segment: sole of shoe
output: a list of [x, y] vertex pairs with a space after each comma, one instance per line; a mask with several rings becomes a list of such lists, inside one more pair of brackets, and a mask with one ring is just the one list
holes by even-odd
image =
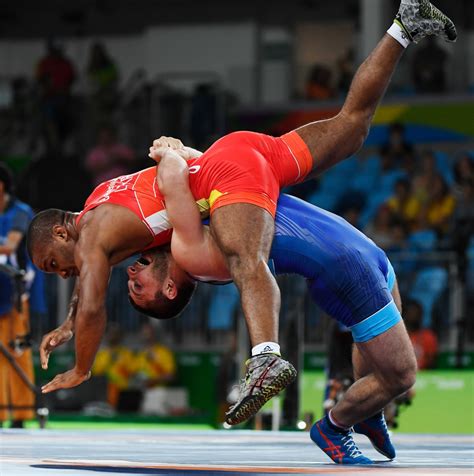
[[271, 385], [266, 387], [257, 394], [245, 398], [239, 405], [226, 415], [226, 422], [230, 425], [235, 425], [243, 422], [256, 414], [264, 404], [283, 390], [296, 379], [297, 373], [295, 369], [287, 369], [275, 378]]

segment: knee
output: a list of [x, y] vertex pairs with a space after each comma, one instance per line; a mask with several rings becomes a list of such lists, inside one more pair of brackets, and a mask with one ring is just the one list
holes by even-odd
[[416, 380], [416, 364], [399, 370], [393, 373], [390, 377], [390, 385], [389, 383], [390, 392], [393, 398], [402, 394], [406, 392], [412, 388], [415, 384]]
[[345, 123], [346, 137], [346, 143], [350, 150], [348, 155], [352, 155], [358, 152], [362, 147], [368, 135], [370, 128], [370, 120], [364, 114], [358, 113], [353, 113], [347, 114], [347, 113], [342, 117]]
[[236, 254], [228, 257], [228, 262], [231, 274], [235, 280], [243, 279], [248, 280], [256, 278], [262, 274], [263, 271], [265, 274], [268, 269], [266, 262], [266, 260], [258, 256], [243, 256]]

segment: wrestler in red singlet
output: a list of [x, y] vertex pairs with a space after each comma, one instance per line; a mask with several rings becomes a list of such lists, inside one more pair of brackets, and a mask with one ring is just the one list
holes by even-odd
[[[303, 181], [312, 169], [312, 157], [306, 145], [297, 133], [293, 131], [278, 138], [251, 132], [236, 132], [225, 136], [213, 144], [201, 157], [188, 161], [190, 188], [201, 210], [205, 213], [226, 205], [237, 203], [250, 203], [265, 209], [274, 216], [280, 188]], [[156, 180], [156, 167], [151, 167], [136, 173], [119, 177], [100, 184], [87, 199], [84, 209], [80, 214], [77, 221], [87, 212], [104, 203], [120, 205], [129, 208], [145, 223], [154, 237], [154, 241], [148, 248], [158, 246], [170, 241], [172, 227], [167, 216], [164, 199], [158, 188]]]

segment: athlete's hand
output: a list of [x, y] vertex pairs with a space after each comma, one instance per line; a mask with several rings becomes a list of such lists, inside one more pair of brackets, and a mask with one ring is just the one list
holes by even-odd
[[190, 159], [189, 152], [185, 149], [173, 149], [167, 146], [151, 146], [149, 156], [151, 158], [159, 165], [166, 155], [167, 159], [175, 160], [182, 160], [186, 161]]
[[41, 389], [42, 393], [49, 393], [61, 389], [76, 387], [91, 377], [91, 372], [89, 371], [85, 374], [81, 373], [75, 368], [61, 374], [56, 375], [56, 377], [48, 383], [42, 386]]
[[160, 147], [168, 147], [174, 150], [183, 149], [184, 149], [184, 144], [178, 139], [171, 137], [165, 136], [161, 136], [160, 138], [153, 141], [153, 147], [159, 148]]
[[158, 165], [166, 152], [175, 152], [183, 159], [187, 161], [200, 155], [200, 152], [194, 150], [194, 149], [187, 147], [178, 139], [171, 137], [166, 136], [162, 136], [158, 139], [154, 140], [153, 145], [149, 149], [149, 157], [153, 159]]
[[52, 351], [61, 345], [69, 341], [73, 337], [73, 333], [69, 326], [65, 326], [63, 325], [50, 332], [44, 336], [40, 345], [39, 352], [40, 350], [40, 360], [42, 369], [47, 369], [48, 365], [49, 357]]

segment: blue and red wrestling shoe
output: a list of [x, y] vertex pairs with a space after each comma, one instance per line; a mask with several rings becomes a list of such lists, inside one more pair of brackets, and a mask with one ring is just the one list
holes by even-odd
[[366, 435], [369, 439], [376, 450], [390, 460], [394, 459], [396, 455], [395, 449], [391, 441], [387, 426], [383, 412], [379, 412], [379, 413], [355, 425], [353, 430], [357, 433]]
[[333, 425], [327, 416], [314, 424], [311, 429], [310, 434], [312, 441], [316, 444], [337, 464], [358, 465], [369, 465], [374, 463], [370, 459], [363, 456], [353, 440], [352, 431], [341, 429]]

